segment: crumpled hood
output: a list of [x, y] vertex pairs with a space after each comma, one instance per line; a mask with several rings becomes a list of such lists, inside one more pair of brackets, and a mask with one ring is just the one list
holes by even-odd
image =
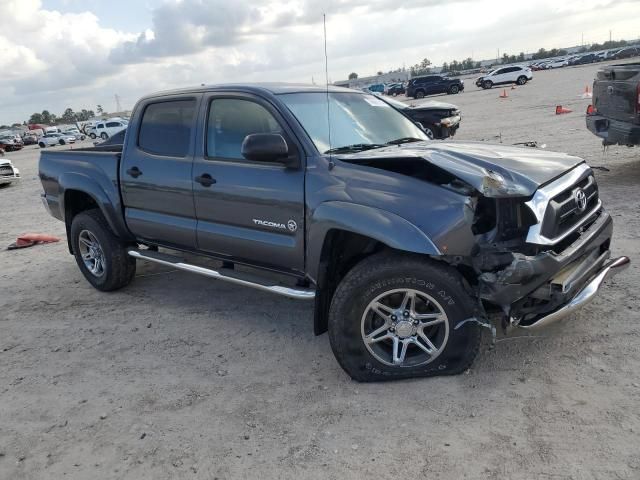
[[517, 147], [479, 142], [447, 142], [432, 141], [411, 143], [371, 150], [337, 157], [349, 162], [358, 163], [359, 159], [374, 166], [376, 158], [388, 161], [393, 158], [404, 159], [419, 158], [446, 171], [470, 185], [486, 197], [494, 198], [520, 196], [531, 196], [541, 186], [559, 177], [576, 166], [584, 162], [581, 158], [560, 153], [525, 147]]
[[453, 110], [457, 110], [460, 108], [457, 106], [449, 103], [431, 100], [427, 100], [429, 101], [424, 101], [416, 104], [412, 103], [408, 104], [409, 109], [434, 109]]

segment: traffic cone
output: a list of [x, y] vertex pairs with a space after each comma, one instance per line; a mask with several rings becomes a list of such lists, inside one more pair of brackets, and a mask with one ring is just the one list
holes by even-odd
[[592, 92], [589, 86], [590, 85], [587, 85], [584, 92], [581, 96], [583, 99], [592, 98]]
[[564, 114], [573, 112], [572, 111], [571, 109], [565, 108], [560, 105], [556, 106], [556, 115]]
[[505, 88], [502, 93], [499, 96], [499, 98], [508, 98], [508, 94]]

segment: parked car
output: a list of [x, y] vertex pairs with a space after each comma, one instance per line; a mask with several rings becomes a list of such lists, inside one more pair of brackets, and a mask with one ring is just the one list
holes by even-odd
[[454, 136], [458, 129], [462, 118], [460, 110], [457, 106], [448, 103], [428, 100], [417, 105], [413, 105], [386, 98], [385, 101], [406, 115], [414, 121], [420, 124], [430, 139], [445, 139]]
[[39, 138], [38, 144], [42, 148], [49, 146], [72, 144], [76, 142], [76, 139], [74, 135], [70, 135], [59, 133], [48, 133]]
[[560, 68], [568, 66], [568, 60], [563, 58], [559, 59], [556, 59], [551, 61], [546, 64], [546, 69], [551, 69]]
[[640, 56], [640, 48], [638, 47], [627, 47], [622, 49], [615, 53], [615, 54], [612, 58], [616, 60], [630, 58]]
[[590, 64], [595, 62], [598, 61], [597, 55], [593, 53], [589, 53], [581, 56], [571, 61], [570, 64], [572, 66], [577, 65]]
[[25, 133], [22, 138], [24, 146], [25, 145], [34, 145], [38, 143], [38, 138], [36, 134], [30, 133]]
[[476, 86], [480, 87], [484, 89], [488, 89], [498, 85], [513, 84], [524, 85], [533, 79], [532, 71], [528, 67], [516, 66], [497, 68], [485, 76], [479, 77], [476, 81]]
[[[193, 88], [146, 96], [137, 103], [123, 147], [110, 152], [91, 149], [41, 152], [39, 168], [44, 204], [53, 216], [65, 222], [70, 251], [86, 280], [98, 290], [113, 291], [132, 282], [139, 259], [290, 297], [315, 301], [314, 329], [317, 335], [328, 330], [331, 346], [340, 365], [354, 380], [369, 381], [461, 373], [468, 369], [480, 349], [481, 327], [536, 330], [562, 319], [593, 298], [605, 279], [629, 265], [626, 256], [611, 260], [612, 218], [603, 208], [594, 174], [581, 158], [545, 151], [480, 143], [432, 142], [411, 120], [375, 96], [343, 88], [284, 84], [238, 85]], [[67, 281], [68, 277], [52, 271], [48, 282]], [[222, 259], [221, 269], [197, 258]], [[262, 275], [229, 268], [236, 262]], [[210, 296], [211, 305], [227, 300]], [[246, 294], [247, 302], [262, 301]], [[187, 260], [182, 252], [196, 254]]]
[[70, 135], [75, 137], [76, 141], [80, 141], [85, 140], [86, 136], [77, 128], [70, 128], [72, 129], [68, 129], [63, 132], [66, 135]]
[[128, 123], [123, 120], [110, 120], [108, 121], [98, 122], [95, 126], [90, 128], [89, 133], [90, 138], [94, 139], [99, 137], [105, 140], [119, 132], [127, 128]]
[[0, 158], [0, 186], [1, 186], [17, 182], [20, 180], [20, 174], [19, 169], [15, 167], [9, 159]]
[[21, 139], [16, 139], [16, 135], [7, 135], [0, 137], [0, 147], [3, 151], [8, 152], [21, 150], [24, 145]]
[[450, 78], [440, 75], [426, 75], [428, 76], [415, 77], [410, 80], [409, 81], [406, 88], [406, 95], [409, 97], [420, 99], [428, 95], [447, 93], [448, 94], [457, 94], [464, 91], [464, 82], [459, 79]]
[[631, 146], [640, 144], [640, 62], [627, 64], [606, 66], [599, 71], [593, 85], [593, 109], [588, 111], [586, 118], [586, 124], [588, 129], [603, 140], [604, 145], [618, 144]]
[[390, 96], [394, 96], [407, 94], [406, 93], [406, 89], [402, 83], [395, 83], [397, 84], [392, 84], [388, 86], [386, 91], [385, 93]]

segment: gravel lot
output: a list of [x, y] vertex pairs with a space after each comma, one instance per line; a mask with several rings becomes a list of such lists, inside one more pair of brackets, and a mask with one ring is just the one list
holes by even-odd
[[[640, 319], [639, 218], [640, 150], [613, 146], [605, 153], [598, 139], [584, 128], [584, 112], [589, 101], [579, 98], [586, 85], [591, 84], [596, 65], [535, 73], [533, 83], [509, 92], [509, 99], [498, 99], [501, 89], [479, 91], [470, 79], [465, 94], [434, 97], [461, 106], [464, 120], [456, 140], [501, 141], [506, 144], [534, 140], [556, 150], [582, 156], [593, 166], [606, 166], [610, 171], [596, 170], [602, 197], [615, 220], [614, 255], [627, 254], [636, 263], [608, 283], [595, 302], [564, 323], [535, 336], [500, 338], [493, 348], [487, 340], [473, 368], [462, 376], [380, 384], [354, 384], [333, 359], [327, 336], [312, 335], [312, 306], [149, 264], [139, 264], [137, 281], [124, 290], [109, 294], [97, 292], [83, 279], [64, 242], [15, 251], [0, 250], [0, 478], [150, 479], [309, 478], [333, 479], [410, 477], [460, 479], [640, 479]], [[37, 176], [38, 148], [7, 154], [22, 171], [22, 184], [0, 189], [0, 248], [28, 230], [65, 237], [64, 226], [46, 213], [38, 197], [41, 189]], [[575, 113], [555, 116], [557, 103], [573, 109]]]

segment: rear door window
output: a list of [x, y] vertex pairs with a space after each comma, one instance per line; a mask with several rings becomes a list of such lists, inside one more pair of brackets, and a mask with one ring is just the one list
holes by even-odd
[[196, 99], [181, 99], [148, 104], [145, 109], [139, 131], [138, 142], [139, 148], [149, 153], [163, 156], [184, 157], [188, 154], [196, 107]]

